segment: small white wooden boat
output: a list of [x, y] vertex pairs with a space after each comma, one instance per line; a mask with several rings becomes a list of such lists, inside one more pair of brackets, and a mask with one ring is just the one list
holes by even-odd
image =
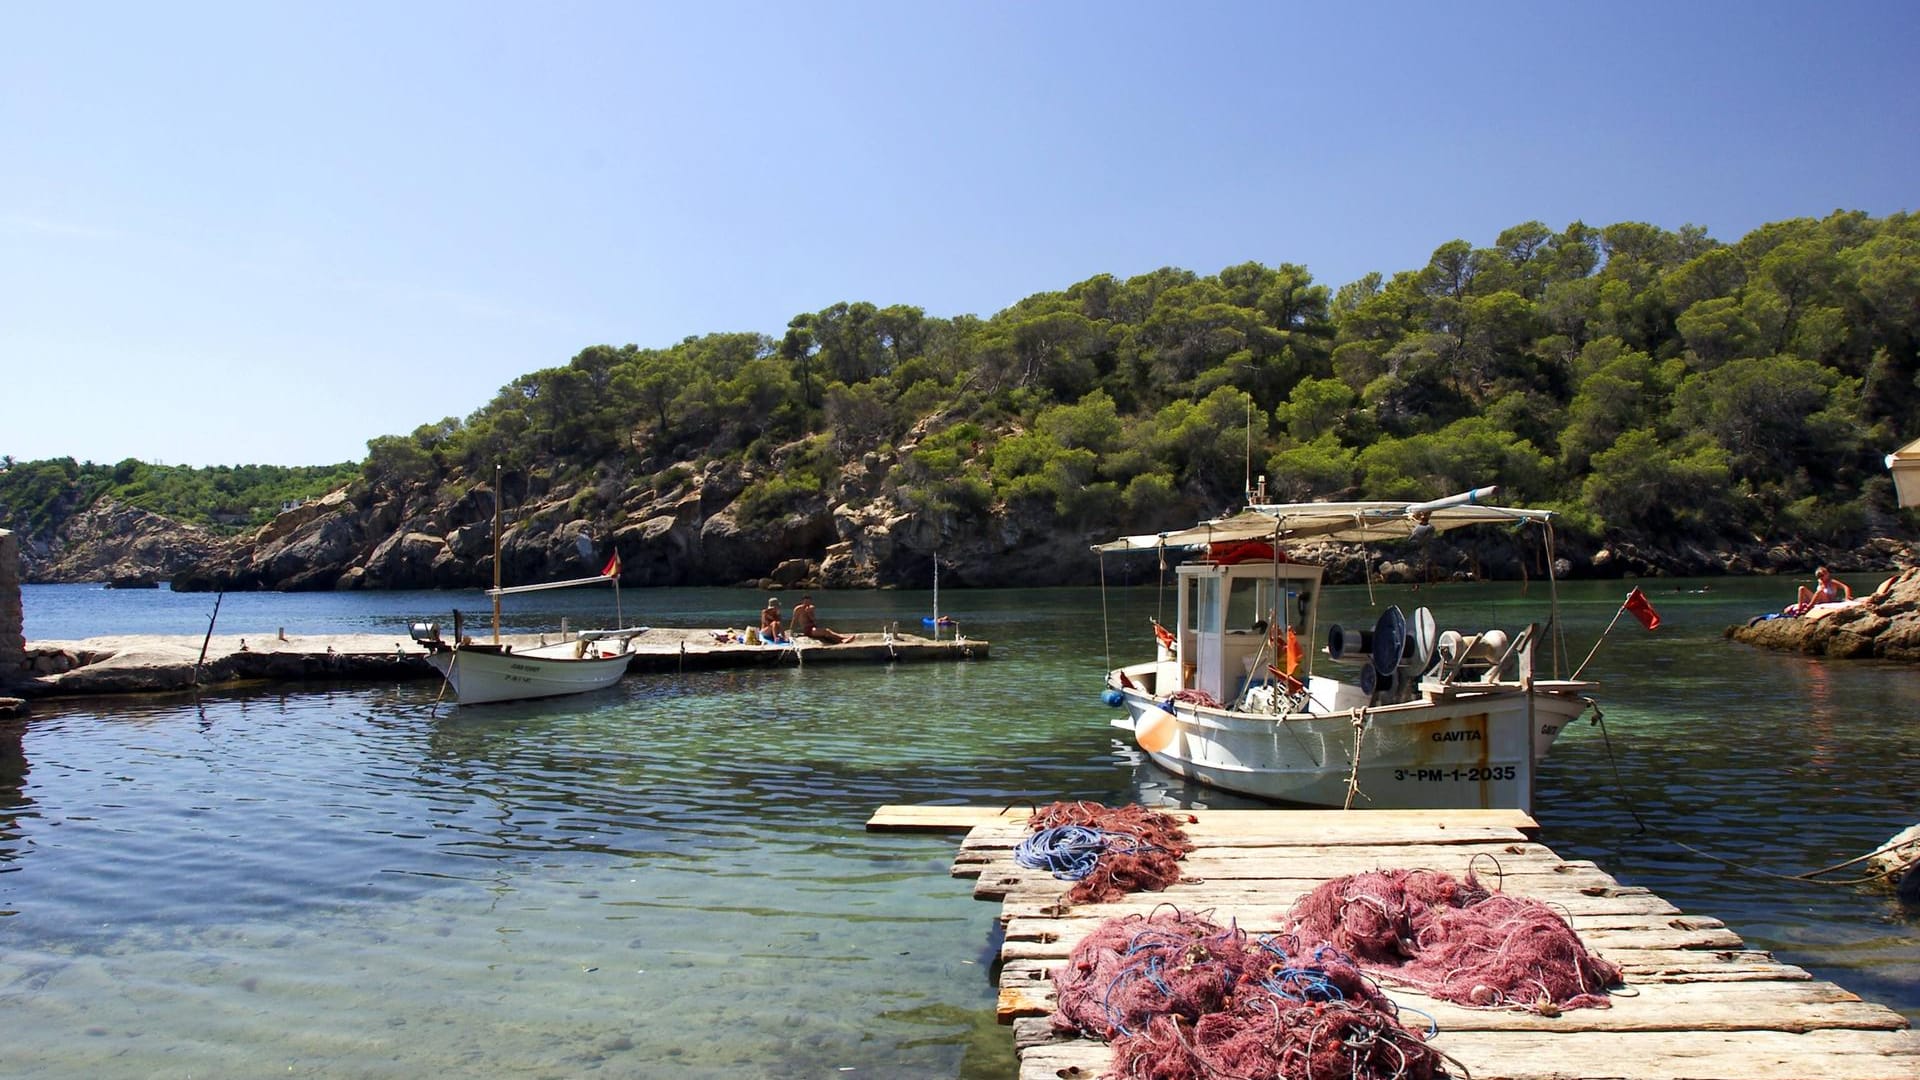
[[556, 644], [515, 649], [513, 645], [440, 640], [436, 624], [414, 624], [413, 638], [428, 648], [427, 661], [445, 677], [458, 702], [465, 705], [522, 700], [593, 691], [611, 686], [623, 676], [631, 659], [630, 638], [642, 629], [588, 633]]
[[[1441, 631], [1425, 607], [1408, 617], [1395, 606], [1382, 612], [1371, 630], [1330, 627], [1324, 655], [1314, 656], [1322, 569], [1287, 557], [1287, 545], [1308, 539], [1363, 542], [1415, 538], [1476, 523], [1549, 527], [1550, 513], [1486, 505], [1492, 487], [1428, 503], [1369, 502], [1250, 505], [1244, 512], [1173, 533], [1125, 537], [1095, 549], [1106, 552], [1199, 549], [1203, 556], [1177, 566], [1178, 616], [1176, 628], [1153, 627], [1159, 642], [1154, 659], [1110, 671], [1105, 698], [1126, 711], [1114, 721], [1163, 769], [1204, 784], [1269, 800], [1335, 807], [1532, 809], [1535, 770], [1561, 730], [1588, 709], [1595, 683], [1544, 676], [1541, 669], [1557, 651], [1540, 649], [1554, 624]], [[1344, 666], [1345, 681], [1326, 673]]]
[[[474, 642], [462, 632], [460, 616], [455, 612], [453, 640], [443, 640], [435, 623], [414, 623], [409, 635], [428, 649], [427, 661], [444, 676], [460, 705], [524, 700], [586, 692], [610, 687], [624, 675], [631, 659], [631, 639], [647, 628], [589, 631], [568, 638], [563, 628], [561, 642], [516, 649], [500, 639], [500, 598], [507, 595], [606, 582], [613, 583], [617, 622], [619, 609], [619, 559], [617, 550], [599, 575], [564, 581], [504, 588], [500, 584], [500, 473], [496, 469], [493, 532], [493, 587], [486, 592], [492, 601], [492, 642]], [[591, 553], [591, 540], [581, 537], [583, 556]]]

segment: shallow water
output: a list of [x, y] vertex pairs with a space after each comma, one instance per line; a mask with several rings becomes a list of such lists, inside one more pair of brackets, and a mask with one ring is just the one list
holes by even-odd
[[[1092, 590], [942, 591], [942, 606], [994, 647], [991, 662], [636, 676], [601, 694], [544, 702], [433, 711], [435, 684], [362, 685], [162, 700], [48, 703], [0, 736], [0, 980], [9, 1076], [328, 1075], [1004, 1077], [1014, 1075], [1010, 1033], [993, 1022], [994, 906], [970, 899], [970, 882], [947, 877], [955, 837], [864, 833], [871, 809], [892, 802], [1028, 803], [1062, 797], [1245, 805], [1170, 781], [1118, 741], [1097, 698], [1104, 666], [1103, 621], [1131, 660], [1161, 599], [1152, 589]], [[1605, 725], [1570, 728], [1541, 772], [1542, 840], [1699, 913], [1720, 916], [1754, 945], [1920, 1019], [1920, 921], [1885, 894], [1749, 876], [1675, 845], [1787, 874], [1866, 852], [1914, 820], [1920, 683], [1909, 668], [1770, 655], [1723, 641], [1721, 628], [1777, 601], [1778, 581], [1714, 582], [1706, 593], [1649, 590], [1667, 623], [1651, 634], [1624, 618], [1587, 669], [1604, 681]], [[382, 632], [471, 600], [471, 594], [228, 595], [220, 632]], [[26, 591], [29, 638], [204, 631], [212, 597], [35, 586]], [[1535, 609], [1513, 586], [1450, 586], [1417, 590], [1330, 589], [1322, 618], [1361, 622], [1387, 602], [1432, 605], [1446, 628], [1518, 627]], [[765, 597], [737, 590], [628, 590], [626, 622], [715, 626], [747, 619]], [[918, 626], [925, 593], [821, 593], [822, 621], [843, 631]], [[1617, 609], [1624, 585], [1562, 585], [1576, 663]], [[513, 629], [596, 621], [605, 596], [510, 608]]]

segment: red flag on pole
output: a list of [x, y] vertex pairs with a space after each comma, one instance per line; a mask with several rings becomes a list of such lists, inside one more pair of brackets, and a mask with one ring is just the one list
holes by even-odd
[[1657, 629], [1661, 622], [1660, 616], [1639, 588], [1635, 587], [1630, 592], [1623, 605], [1626, 610], [1634, 615], [1647, 630]]
[[1304, 657], [1304, 652], [1293, 627], [1288, 625], [1285, 636], [1285, 673], [1292, 676], [1298, 669]]
[[602, 575], [609, 577], [618, 577], [621, 571], [620, 557], [616, 548], [612, 553], [609, 560], [603, 569]]

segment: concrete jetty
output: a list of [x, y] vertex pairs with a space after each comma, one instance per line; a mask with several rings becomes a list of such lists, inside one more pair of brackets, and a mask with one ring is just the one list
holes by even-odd
[[[26, 642], [18, 691], [29, 697], [167, 692], [245, 682], [384, 681], [440, 677], [425, 661], [426, 649], [400, 634], [287, 635], [128, 635]], [[989, 642], [964, 639], [934, 640], [909, 634], [861, 633], [838, 645], [803, 640], [791, 645], [766, 645], [720, 640], [725, 631], [697, 628], [650, 628], [632, 637], [630, 674], [816, 664], [988, 659]], [[562, 640], [559, 635], [504, 635], [503, 642], [521, 648]], [[207, 648], [203, 664], [200, 659], [203, 639]]]

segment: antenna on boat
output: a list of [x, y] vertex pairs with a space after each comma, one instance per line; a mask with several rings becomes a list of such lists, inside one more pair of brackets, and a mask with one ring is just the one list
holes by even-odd
[[492, 531], [493, 535], [492, 574], [493, 578], [492, 601], [492, 621], [493, 643], [499, 645], [500, 639], [501, 539], [500, 535], [502, 466], [497, 462], [493, 493], [494, 499]]

